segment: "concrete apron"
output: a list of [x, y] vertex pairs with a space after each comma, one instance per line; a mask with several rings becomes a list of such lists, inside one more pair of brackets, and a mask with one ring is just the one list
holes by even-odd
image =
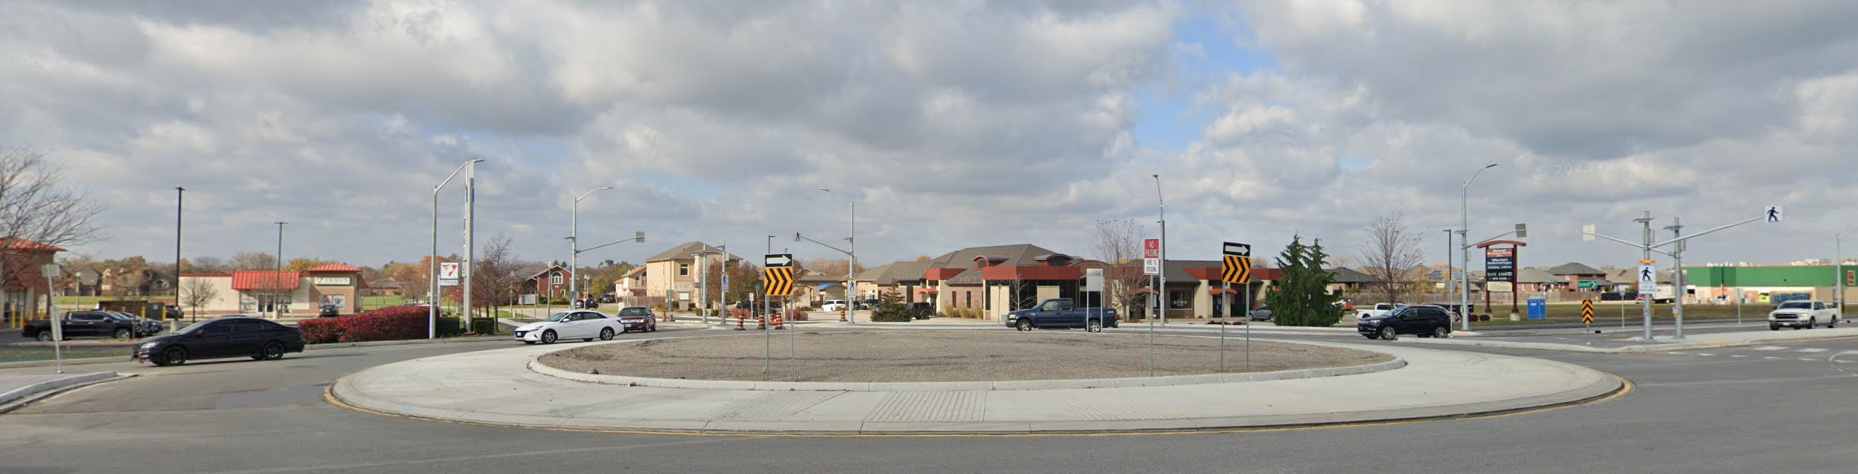
[[1539, 359], [1383, 345], [1293, 342], [1387, 353], [1406, 363], [1403, 367], [1352, 375], [1157, 386], [1119, 386], [1092, 388], [965, 389], [958, 383], [922, 383], [914, 390], [758, 390], [650, 387], [585, 382], [541, 374], [529, 368], [542, 354], [599, 343], [520, 347], [425, 358], [371, 368], [341, 379], [329, 389], [333, 399], [357, 409], [393, 415], [511, 426], [599, 430], [733, 434], [880, 434], [884, 435], [1086, 433], [1224, 430], [1345, 424], [1459, 417], [1510, 412], [1591, 401], [1622, 391], [1625, 382], [1614, 376], [1580, 366]]

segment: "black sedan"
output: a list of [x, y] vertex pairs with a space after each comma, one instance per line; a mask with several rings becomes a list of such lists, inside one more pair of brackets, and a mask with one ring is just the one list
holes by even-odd
[[250, 357], [255, 360], [280, 359], [288, 352], [303, 352], [306, 343], [299, 329], [281, 325], [271, 321], [241, 316], [229, 316], [198, 323], [187, 327], [174, 334], [151, 338], [137, 345], [131, 359], [140, 362], [150, 362], [158, 366], [181, 365], [192, 359]]
[[622, 323], [623, 331], [628, 332], [655, 332], [657, 317], [649, 307], [625, 307], [618, 312], [617, 317]]

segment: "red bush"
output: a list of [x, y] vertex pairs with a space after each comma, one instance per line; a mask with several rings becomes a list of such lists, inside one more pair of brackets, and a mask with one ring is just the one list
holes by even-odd
[[313, 344], [337, 342], [341, 334], [341, 319], [310, 319], [298, 322], [298, 327], [307, 343]]
[[360, 313], [352, 316], [339, 318], [341, 331], [340, 342], [355, 342], [420, 339], [426, 338], [428, 331], [428, 309], [423, 306], [398, 306]]

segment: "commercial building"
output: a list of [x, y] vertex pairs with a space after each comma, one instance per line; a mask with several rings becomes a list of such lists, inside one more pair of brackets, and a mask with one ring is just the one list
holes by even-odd
[[[301, 271], [239, 271], [217, 274], [184, 274], [181, 278], [181, 297], [183, 304], [189, 303], [189, 295], [196, 291], [211, 295], [197, 310], [206, 314], [269, 314], [274, 312], [315, 315], [323, 305], [335, 305], [342, 314], [350, 314], [362, 311], [360, 295], [367, 287], [360, 274], [360, 269], [339, 263], [331, 263]], [[185, 307], [190, 313], [197, 308]]]

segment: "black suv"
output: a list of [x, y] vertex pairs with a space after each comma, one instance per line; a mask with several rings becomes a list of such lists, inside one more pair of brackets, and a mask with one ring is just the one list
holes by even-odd
[[1426, 337], [1446, 338], [1450, 336], [1452, 316], [1447, 310], [1439, 306], [1423, 305], [1401, 307], [1383, 315], [1362, 320], [1358, 324], [1358, 332], [1369, 339], [1395, 340], [1399, 334], [1410, 334]]
[[340, 317], [340, 307], [332, 304], [321, 305], [319, 317], [325, 318]]

